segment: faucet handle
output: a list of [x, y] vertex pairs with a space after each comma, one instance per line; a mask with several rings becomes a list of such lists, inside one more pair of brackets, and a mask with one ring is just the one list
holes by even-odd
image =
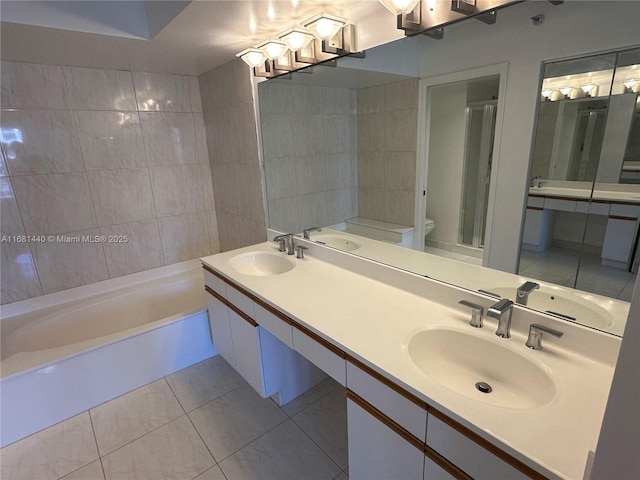
[[541, 350], [542, 348], [541, 342], [543, 333], [549, 334], [559, 338], [564, 333], [553, 329], [536, 324], [531, 324], [529, 328], [529, 334], [525, 345], [529, 348], [536, 350]]
[[472, 315], [471, 319], [469, 323], [472, 326], [476, 328], [483, 328], [483, 320], [484, 308], [481, 306], [473, 303], [466, 300], [462, 300], [458, 302], [458, 303], [472, 309]]
[[310, 232], [314, 231], [318, 231], [318, 232], [322, 231], [320, 227], [311, 227], [303, 230], [303, 238], [309, 240], [310, 238]]
[[297, 252], [296, 257], [296, 258], [300, 259], [304, 259], [304, 251], [309, 249], [308, 248], [308, 247], [302, 245], [298, 245], [295, 247]]

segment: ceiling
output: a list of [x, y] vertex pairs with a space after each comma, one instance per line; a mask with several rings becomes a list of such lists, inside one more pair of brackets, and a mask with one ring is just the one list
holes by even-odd
[[[323, 12], [349, 16], [350, 12], [382, 13], [387, 11], [377, 0], [267, 0], [247, 1], [243, 0], [161, 1], [13, 1], [1, 0], [0, 5], [1, 60], [183, 74], [199, 75], [234, 59], [236, 53], [296, 25], [317, 13]], [[386, 13], [390, 22], [395, 22], [393, 16]]]

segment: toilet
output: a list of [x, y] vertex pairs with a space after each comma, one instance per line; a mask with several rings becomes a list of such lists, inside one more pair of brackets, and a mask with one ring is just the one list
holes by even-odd
[[431, 233], [435, 227], [435, 224], [433, 220], [429, 218], [425, 218], [425, 226], [424, 231], [425, 237]]

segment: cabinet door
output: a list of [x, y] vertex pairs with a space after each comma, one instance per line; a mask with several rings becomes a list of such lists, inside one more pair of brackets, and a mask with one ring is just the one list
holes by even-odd
[[260, 351], [260, 346], [259, 329], [256, 323], [249, 319], [241, 316], [236, 311], [229, 309], [229, 315], [235, 358], [235, 370], [263, 397], [267, 396], [264, 390], [264, 383]]
[[233, 343], [229, 317], [229, 308], [219, 300], [209, 291], [207, 295], [209, 321], [211, 329], [212, 339], [215, 347], [222, 356], [231, 366], [235, 368], [235, 360]]
[[424, 475], [424, 480], [457, 480], [455, 477], [446, 471], [438, 465], [432, 460], [429, 457], [425, 456]]
[[399, 435], [388, 426], [383, 423], [350, 398], [347, 399], [348, 431], [349, 473], [350, 480], [387, 480], [391, 479], [414, 480], [423, 480], [424, 452]]

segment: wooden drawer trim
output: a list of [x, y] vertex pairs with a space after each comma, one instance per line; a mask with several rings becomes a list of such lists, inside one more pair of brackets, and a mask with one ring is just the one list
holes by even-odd
[[290, 325], [294, 325], [295, 321], [272, 306], [268, 304], [262, 300], [254, 296], [254, 302], [269, 312], [277, 317], [281, 320]]
[[527, 210], [531, 210], [544, 211], [544, 209], [543, 207], [527, 206], [526, 208]]
[[[505, 452], [469, 429], [441, 412], [430, 407], [429, 413], [457, 431], [497, 457], [517, 470], [531, 478], [537, 480], [548, 480], [547, 478], [519, 460]], [[429, 428], [427, 421], [427, 432]]]
[[388, 427], [393, 431], [420, 451], [424, 452], [426, 446], [424, 442], [418, 439], [413, 435], [363, 399], [355, 393], [348, 389], [347, 390], [347, 398], [351, 400]]
[[634, 217], [621, 216], [613, 215], [609, 215], [608, 218], [611, 219], [627, 221], [636, 222], [638, 218]]
[[314, 332], [296, 322], [292, 322], [292, 326], [301, 332], [329, 350], [336, 355], [343, 359], [347, 357], [346, 353], [342, 350], [326, 340]]
[[462, 470], [458, 467], [442, 456], [430, 447], [426, 445], [425, 451], [425, 455], [441, 468], [458, 480], [473, 480], [473, 478], [467, 474]]
[[252, 300], [255, 300], [255, 296], [244, 288], [225, 277], [206, 265], [203, 264], [203, 269], [204, 269], [224, 282], [228, 285], [244, 295]]
[[622, 205], [639, 206], [640, 202], [623, 201], [617, 200], [594, 199], [592, 199], [592, 200], [593, 203], [599, 203], [617, 205]]
[[258, 323], [252, 318], [238, 308], [209, 287], [205, 285], [205, 291], [224, 304], [229, 308], [254, 327], [258, 327]]
[[385, 377], [362, 362], [348, 355], [346, 360], [380, 382], [424, 410], [428, 409], [427, 403], [390, 380]]

